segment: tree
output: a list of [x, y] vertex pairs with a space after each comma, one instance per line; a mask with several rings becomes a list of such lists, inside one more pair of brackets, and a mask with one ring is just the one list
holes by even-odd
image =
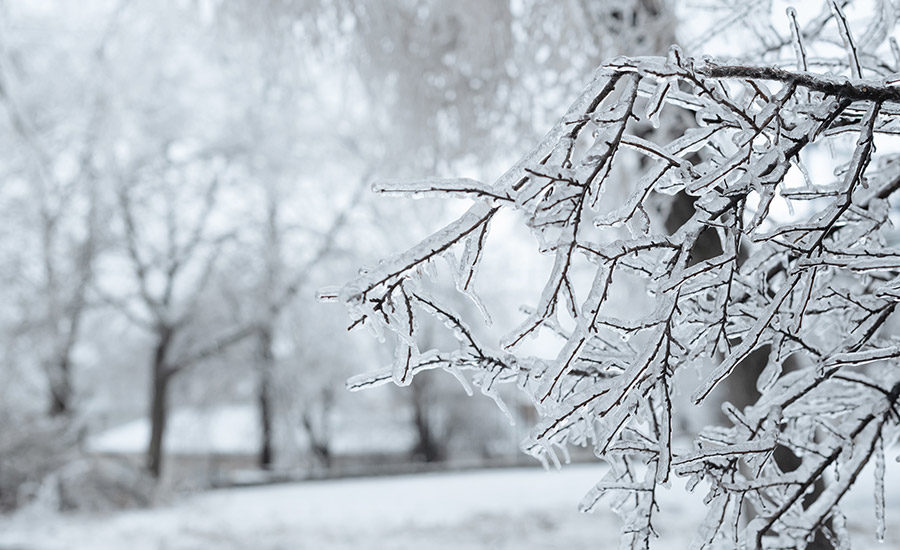
[[[38, 362], [47, 379], [48, 413], [53, 416], [70, 416], [74, 411], [74, 353], [83, 339], [82, 326], [89, 307], [88, 294], [94, 278], [94, 263], [101, 245], [102, 175], [96, 170], [102, 156], [104, 119], [107, 113], [105, 88], [102, 81], [90, 81], [84, 76], [104, 72], [107, 40], [115, 27], [115, 14], [103, 21], [97, 37], [61, 47], [56, 44], [34, 44], [27, 30], [15, 27], [15, 23], [38, 21], [45, 23], [40, 17], [28, 16], [9, 17], [13, 24], [4, 25], [4, 39], [0, 44], [0, 102], [13, 139], [9, 146], [10, 179], [26, 182], [30, 195], [26, 205], [11, 201], [4, 217], [16, 219], [24, 212], [34, 211], [20, 230], [36, 241], [32, 250], [20, 252], [26, 263], [20, 267], [30, 307], [21, 320], [17, 336], [32, 339]], [[66, 105], [68, 111], [46, 113], [46, 105]], [[82, 111], [72, 117], [71, 110]], [[48, 80], [57, 83], [48, 87]]]
[[[355, 325], [393, 334], [396, 360], [389, 371], [361, 375], [352, 385], [407, 384], [420, 371], [442, 368], [496, 398], [499, 384], [514, 384], [530, 397], [540, 418], [522, 449], [548, 464], [559, 464], [569, 446], [586, 446], [609, 465], [608, 474], [587, 494], [581, 508], [589, 511], [605, 498], [624, 519], [623, 538], [630, 547], [647, 548], [652, 538], [657, 488], [676, 474], [707, 486], [708, 517], [697, 534], [700, 546], [801, 547], [820, 536], [840, 546], [849, 541], [839, 504], [866, 464], [875, 462], [878, 537], [884, 533], [884, 449], [897, 435], [900, 380], [885, 364], [900, 356], [900, 346], [888, 329], [900, 292], [900, 252], [890, 219], [893, 194], [900, 186], [896, 154], [875, 145], [897, 131], [899, 94], [894, 75], [900, 68], [900, 49], [889, 36], [897, 19], [892, 4], [881, 1], [862, 32], [852, 27], [841, 3], [831, 0], [824, 12], [803, 19], [790, 9], [785, 32], [756, 28], [766, 46], [741, 62], [691, 58], [674, 46], [667, 57], [618, 58], [598, 68], [591, 82], [541, 142], [491, 185], [465, 178], [381, 183], [379, 192], [463, 196], [476, 201], [464, 214], [405, 252], [365, 271], [336, 295], [348, 307]], [[490, 223], [505, 211], [517, 211], [554, 265], [522, 324], [497, 341], [479, 337], [478, 318], [442, 302], [426, 273], [447, 261], [459, 292], [476, 299], [477, 268], [489, 251]], [[720, 383], [735, 375], [755, 352], [768, 358], [755, 382], [760, 395], [746, 407], [722, 405], [730, 426], [709, 426], [697, 433], [691, 450], [672, 447], [672, 424], [691, 409], [673, 406], [673, 392], [685, 382], [681, 372], [698, 369], [702, 380], [692, 391], [693, 404], [703, 403]], [[460, 344], [456, 349], [425, 349], [418, 329], [421, 317], [437, 317]], [[692, 210], [679, 226], [667, 228], [668, 207], [656, 197], [682, 193], [691, 197]], [[674, 136], [637, 136], [636, 127], [687, 115], [690, 123]], [[549, 358], [523, 352], [523, 341], [543, 331], [560, 337]], [[793, 455], [800, 465], [789, 472], [778, 456]], [[808, 490], [831, 476], [833, 480], [818, 495]], [[716, 246], [699, 254], [698, 242], [711, 238]]]
[[[172, 380], [194, 366], [215, 357], [254, 334], [255, 320], [237, 319], [218, 312], [212, 320], [203, 318], [203, 303], [207, 301], [222, 258], [235, 238], [238, 217], [233, 215], [235, 201], [227, 194], [235, 191], [240, 154], [245, 151], [245, 136], [234, 130], [240, 126], [239, 112], [229, 111], [224, 117], [219, 109], [231, 99], [233, 90], [224, 85], [229, 76], [225, 60], [215, 58], [209, 33], [195, 32], [201, 28], [190, 8], [152, 12], [131, 5], [120, 18], [122, 26], [131, 31], [126, 42], [121, 32], [115, 37], [115, 55], [109, 55], [110, 78], [118, 91], [109, 131], [122, 146], [107, 168], [116, 182], [115, 195], [118, 247], [106, 254], [98, 294], [131, 322], [151, 334], [148, 402], [150, 427], [146, 464], [154, 478], [162, 473], [163, 446]], [[146, 64], [148, 54], [167, 59], [167, 64]], [[155, 24], [145, 25], [148, 16]]]
[[[305, 289], [314, 269], [321, 264], [332, 251], [339, 233], [345, 224], [348, 212], [356, 206], [360, 198], [363, 187], [360, 185], [347, 205], [335, 216], [308, 258], [301, 265], [294, 268], [292, 277], [286, 277], [287, 255], [285, 251], [286, 229], [280, 204], [282, 199], [270, 186], [265, 189], [266, 210], [263, 233], [264, 263], [259, 291], [262, 308], [256, 330], [256, 349], [257, 379], [256, 398], [259, 409], [261, 439], [260, 443], [259, 466], [264, 469], [271, 468], [274, 462], [273, 439], [274, 390], [273, 383], [276, 360], [274, 345], [277, 327], [286, 308], [294, 303], [299, 292]], [[315, 424], [311, 419], [311, 414], [304, 414], [302, 418], [303, 424], [311, 440], [315, 441]], [[331, 403], [331, 388], [314, 385], [325, 393], [324, 402]], [[322, 444], [312, 446], [321, 455]], [[362, 182], [368, 183], [368, 175], [364, 175]]]
[[[125, 248], [137, 287], [136, 299], [118, 301], [121, 310], [138, 324], [149, 329], [154, 338], [151, 366], [150, 409], [151, 430], [147, 453], [147, 468], [154, 477], [159, 477], [162, 470], [163, 441], [169, 409], [168, 402], [170, 383], [176, 375], [201, 362], [219, 354], [250, 336], [256, 331], [256, 324], [241, 321], [228, 323], [232, 326], [210, 328], [206, 323], [201, 323], [202, 328], [192, 326], [197, 316], [197, 306], [203, 296], [229, 234], [211, 235], [211, 220], [216, 204], [219, 185], [219, 174], [213, 174], [204, 191], [203, 204], [194, 219], [187, 219], [176, 212], [185, 200], [172, 189], [153, 189], [153, 194], [161, 195], [165, 205], [161, 213], [165, 237], [164, 243], [157, 243], [140, 231], [138, 227], [154, 226], [153, 214], [138, 223], [133, 186], [122, 186], [119, 191], [120, 210], [123, 219]], [[154, 201], [145, 194], [140, 203], [153, 212]], [[133, 310], [131, 302], [137, 302], [150, 319], [144, 318]], [[182, 189], [189, 189], [197, 185], [183, 185]]]

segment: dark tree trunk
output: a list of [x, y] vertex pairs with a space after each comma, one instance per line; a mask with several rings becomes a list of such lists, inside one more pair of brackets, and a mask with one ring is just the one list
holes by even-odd
[[309, 415], [304, 414], [303, 419], [304, 426], [306, 427], [310, 440], [310, 444], [311, 450], [316, 461], [320, 466], [327, 470], [331, 468], [332, 462], [332, 457], [330, 447], [327, 436], [318, 433], [314, 428], [312, 420]]
[[71, 407], [72, 393], [70, 359], [68, 354], [59, 358], [55, 374], [51, 377], [50, 392], [50, 402], [49, 413], [51, 417], [57, 417], [68, 416], [71, 412]]
[[311, 450], [315, 459], [320, 466], [327, 470], [331, 468], [332, 462], [332, 457], [330, 445], [330, 424], [329, 419], [332, 403], [332, 397], [330, 391], [326, 390], [321, 396], [321, 416], [318, 425], [315, 421], [315, 414], [313, 408], [307, 408], [302, 415], [302, 422], [309, 438]]
[[274, 461], [273, 445], [272, 440], [273, 436], [272, 417], [272, 378], [274, 363], [274, 355], [272, 350], [273, 330], [269, 324], [260, 329], [258, 339], [258, 360], [257, 401], [259, 409], [260, 432], [261, 436], [258, 460], [259, 467], [263, 469], [270, 469]]
[[313, 454], [320, 465], [326, 470], [330, 469], [332, 464], [330, 447], [326, 444], [322, 444], [321, 442], [314, 442], [312, 445]]
[[[68, 325], [66, 333], [60, 336], [64, 340], [51, 365], [50, 378], [50, 401], [49, 414], [53, 417], [69, 416], [72, 412], [72, 402], [74, 393], [72, 382], [72, 354], [75, 347], [86, 306], [85, 295], [88, 275], [83, 275], [84, 280], [79, 288], [71, 306], [71, 317], [68, 321]], [[85, 268], [90, 274], [90, 262]]]
[[167, 352], [171, 342], [173, 332], [171, 327], [164, 327], [158, 330], [158, 338], [152, 368], [152, 377], [150, 402], [151, 408], [150, 412], [151, 432], [147, 455], [147, 469], [154, 478], [158, 479], [162, 473], [163, 444], [168, 414], [168, 387], [173, 373], [166, 361]]
[[430, 398], [427, 378], [421, 375], [413, 379], [411, 390], [413, 409], [413, 421], [417, 436], [417, 443], [413, 451], [413, 456], [429, 463], [443, 461], [446, 457], [446, 446], [435, 434], [430, 412], [432, 406], [429, 402]]

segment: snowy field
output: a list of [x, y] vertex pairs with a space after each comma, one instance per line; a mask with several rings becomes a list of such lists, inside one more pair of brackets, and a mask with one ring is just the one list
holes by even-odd
[[[187, 497], [152, 510], [121, 512], [107, 516], [47, 515], [31, 510], [0, 520], [0, 550], [178, 550], [235, 549], [285, 550], [302, 549], [430, 549], [541, 549], [616, 548], [618, 521], [609, 511], [590, 515], [577, 513], [577, 502], [602, 474], [602, 467], [589, 465], [548, 472], [538, 469], [518, 469], [312, 482], [214, 491]], [[655, 548], [673, 549], [686, 548], [702, 513], [697, 497], [675, 488], [662, 492], [661, 536]], [[871, 493], [864, 487], [850, 498], [854, 499], [849, 525], [854, 534], [854, 548], [900, 548], [900, 531], [892, 521], [900, 517], [900, 500], [895, 477], [888, 482], [888, 540], [883, 545], [874, 542], [871, 532]]]

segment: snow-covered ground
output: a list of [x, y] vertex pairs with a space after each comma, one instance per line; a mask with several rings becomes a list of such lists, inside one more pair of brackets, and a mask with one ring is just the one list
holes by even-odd
[[[228, 549], [291, 550], [296, 549], [353, 550], [384, 549], [525, 549], [616, 548], [618, 520], [610, 511], [585, 516], [575, 510], [582, 496], [602, 474], [601, 466], [580, 465], [549, 472], [529, 468], [327, 481], [213, 491], [183, 498], [168, 506], [101, 516], [40, 514], [33, 510], [0, 520], [0, 549], [5, 550], [183, 550]], [[663, 492], [659, 527], [663, 538], [654, 547], [670, 549], [686, 548], [703, 511], [696, 495], [688, 495], [677, 487]], [[854, 548], [900, 548], [900, 530], [890, 524], [900, 510], [900, 501], [888, 483], [888, 541], [882, 545], [875, 543], [863, 516], [871, 516], [871, 493], [856, 495], [861, 519], [850, 518], [850, 529], [856, 533]]]

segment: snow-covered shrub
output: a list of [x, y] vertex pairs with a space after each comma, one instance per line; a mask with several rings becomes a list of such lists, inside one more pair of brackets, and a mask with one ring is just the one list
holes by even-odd
[[0, 432], [0, 512], [13, 510], [32, 501], [38, 494], [44, 482], [76, 454], [77, 434], [70, 423], [63, 419], [10, 414], [5, 412], [0, 412], [0, 424], [3, 428]]
[[70, 419], [2, 414], [0, 419], [4, 428], [0, 433], [0, 512], [8, 512], [24, 506], [33, 506], [63, 510], [97, 511], [147, 506], [151, 503], [155, 486], [148, 474], [139, 467], [125, 460], [84, 455], [80, 450], [81, 427]]
[[103, 457], [86, 457], [68, 463], [54, 475], [58, 509], [66, 511], [80, 510], [94, 512], [150, 506], [153, 499], [155, 484], [148, 473], [127, 460]]
[[[674, 46], [667, 57], [618, 58], [600, 67], [587, 87], [543, 140], [492, 185], [463, 178], [379, 183], [378, 191], [461, 196], [475, 201], [465, 213], [406, 252], [368, 269], [338, 292], [322, 293], [347, 304], [355, 326], [366, 325], [393, 341], [397, 357], [390, 370], [352, 379], [354, 389], [390, 381], [405, 386], [421, 370], [442, 369], [497, 400], [499, 384], [514, 384], [531, 398], [540, 418], [522, 449], [548, 464], [559, 464], [570, 446], [588, 446], [609, 465], [608, 474], [589, 493], [581, 506], [588, 511], [604, 499], [624, 518], [623, 541], [633, 548], [647, 548], [653, 535], [657, 488], [678, 474], [707, 491], [708, 520], [698, 529], [698, 546], [798, 547], [819, 536], [843, 545], [848, 539], [839, 504], [866, 464], [875, 462], [878, 535], [884, 532], [884, 450], [897, 434], [900, 342], [887, 328], [900, 296], [900, 256], [890, 203], [900, 186], [900, 159], [890, 141], [900, 130], [900, 49], [890, 35], [897, 17], [892, 3], [880, 2], [869, 26], [854, 33], [839, 3], [831, 1], [826, 11], [801, 26], [793, 10], [788, 10], [789, 31], [753, 61], [693, 59]], [[554, 264], [541, 294], [530, 301], [523, 323], [501, 341], [488, 341], [466, 310], [443, 303], [430, 276], [438, 260], [451, 264], [457, 290], [480, 304], [475, 290], [492, 220], [505, 210], [518, 212]], [[768, 362], [755, 382], [761, 397], [742, 410], [725, 402], [722, 408], [731, 425], [705, 427], [688, 450], [672, 447], [673, 422], [690, 411], [672, 406], [679, 370], [699, 368], [703, 381], [688, 390], [695, 405], [704, 402], [754, 351], [768, 349]], [[457, 349], [422, 349], [417, 327], [422, 316], [438, 317], [459, 342]], [[560, 336], [553, 360], [527, 355], [521, 343], [542, 330]], [[674, 230], [665, 229], [664, 195], [692, 202], [690, 218]], [[691, 121], [672, 133], [645, 131], [669, 117]], [[776, 450], [789, 450], [802, 464], [789, 472], [775, 459]], [[695, 254], [698, 239], [713, 237], [714, 253]]]

